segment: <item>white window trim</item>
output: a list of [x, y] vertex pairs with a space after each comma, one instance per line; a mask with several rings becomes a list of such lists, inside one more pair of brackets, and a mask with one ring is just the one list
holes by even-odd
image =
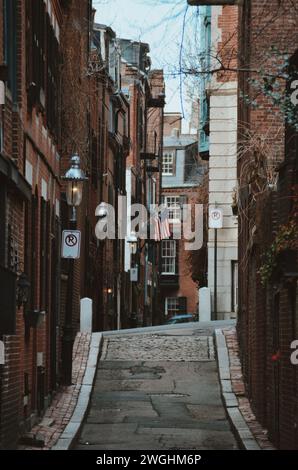
[[175, 309], [177, 315], [178, 314], [179, 314], [180, 309], [179, 298], [180, 297], [166, 297], [165, 300], [165, 316], [168, 316], [169, 314], [169, 299], [173, 300], [174, 298], [177, 302], [177, 309]]
[[[162, 251], [161, 255], [162, 261], [162, 273], [160, 274], [167, 275], [176, 275], [176, 241], [174, 240], [165, 240], [164, 239], [163, 244], [169, 244], [173, 245], [174, 249], [173, 250], [173, 255], [171, 256], [163, 256], [163, 245], [162, 247]], [[174, 260], [174, 261], [173, 265], [174, 269], [172, 272], [166, 271], [163, 270], [163, 260], [165, 259], [169, 259]]]
[[[181, 222], [181, 213], [180, 200], [180, 196], [175, 194], [165, 194], [167, 195], [163, 195], [164, 203], [169, 210], [169, 222], [173, 224], [180, 224]], [[171, 209], [172, 205], [167, 202], [173, 198], [175, 198], [179, 201], [178, 202], [174, 203], [178, 205], [176, 206]], [[179, 210], [179, 217], [173, 218], [175, 217], [171, 217], [171, 211], [174, 211], [175, 209]]]
[[[171, 150], [173, 151], [164, 152], [163, 154], [162, 163], [162, 176], [176, 176], [175, 166], [176, 154], [175, 150]], [[164, 165], [167, 165], [169, 166], [172, 165], [172, 171], [164, 171]], [[166, 157], [172, 157], [172, 163], [168, 162], [165, 164], [164, 159]]]

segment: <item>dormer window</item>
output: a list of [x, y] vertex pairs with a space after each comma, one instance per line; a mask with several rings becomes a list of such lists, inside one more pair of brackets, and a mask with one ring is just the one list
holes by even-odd
[[162, 176], [175, 176], [175, 152], [174, 150], [172, 151], [168, 151], [163, 154], [162, 167]]

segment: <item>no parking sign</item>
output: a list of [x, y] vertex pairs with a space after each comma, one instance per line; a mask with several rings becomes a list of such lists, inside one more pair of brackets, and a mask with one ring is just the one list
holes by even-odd
[[74, 259], [78, 259], [80, 256], [81, 235], [81, 231], [77, 230], [64, 230], [62, 234], [62, 258]]
[[222, 210], [217, 208], [212, 208], [214, 209], [210, 209], [209, 214], [209, 228], [218, 229], [223, 228], [223, 212]]

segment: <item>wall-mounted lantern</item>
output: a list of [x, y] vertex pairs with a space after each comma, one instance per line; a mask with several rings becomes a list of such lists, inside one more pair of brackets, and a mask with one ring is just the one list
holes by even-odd
[[127, 241], [130, 245], [131, 252], [132, 254], [136, 254], [137, 251], [138, 241], [136, 234], [133, 230], [127, 239]]

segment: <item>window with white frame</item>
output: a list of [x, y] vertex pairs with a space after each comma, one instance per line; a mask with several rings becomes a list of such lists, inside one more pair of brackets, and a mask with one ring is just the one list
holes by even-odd
[[176, 241], [174, 240], [164, 240], [162, 243], [162, 274], [176, 274]]
[[175, 315], [178, 315], [180, 311], [180, 305], [179, 298], [177, 297], [167, 297], [165, 300], [165, 315], [171, 317]]
[[173, 223], [178, 222], [176, 223], [180, 222], [181, 218], [181, 213], [180, 196], [163, 196], [163, 202], [169, 210], [169, 221]]
[[162, 175], [165, 176], [175, 176], [175, 152], [173, 151], [169, 152], [165, 152], [163, 155], [162, 164]]

